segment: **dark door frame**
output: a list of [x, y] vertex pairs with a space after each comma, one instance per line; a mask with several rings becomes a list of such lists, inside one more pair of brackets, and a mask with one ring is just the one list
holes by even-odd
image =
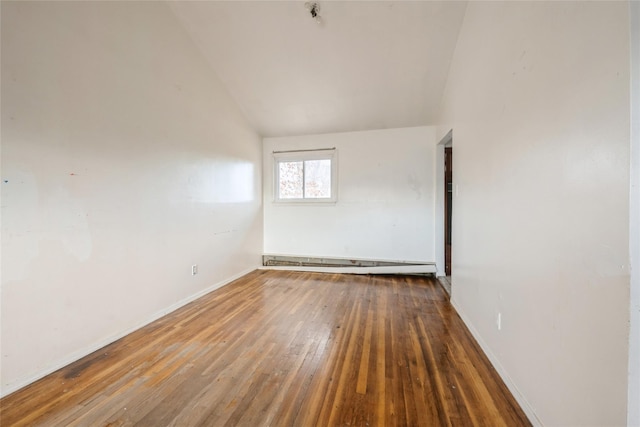
[[451, 146], [445, 146], [444, 151], [444, 228], [445, 262], [445, 272], [446, 276], [451, 276], [451, 248], [452, 234], [453, 182], [452, 178], [453, 174], [453, 154]]

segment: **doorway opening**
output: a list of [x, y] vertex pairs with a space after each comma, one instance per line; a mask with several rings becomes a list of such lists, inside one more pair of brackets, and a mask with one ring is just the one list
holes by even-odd
[[437, 276], [440, 282], [447, 292], [451, 295], [452, 281], [452, 273], [453, 267], [452, 263], [453, 253], [452, 249], [453, 223], [453, 149], [452, 130], [450, 130], [437, 145], [436, 158], [436, 251]]

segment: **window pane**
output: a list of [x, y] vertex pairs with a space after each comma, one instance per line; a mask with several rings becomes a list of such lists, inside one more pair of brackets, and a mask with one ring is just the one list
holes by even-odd
[[331, 198], [331, 159], [324, 159], [322, 160], [310, 160], [304, 162], [305, 174], [305, 179], [304, 198]]
[[293, 162], [279, 162], [279, 197], [282, 199], [288, 199], [303, 198], [303, 161], [295, 161]]

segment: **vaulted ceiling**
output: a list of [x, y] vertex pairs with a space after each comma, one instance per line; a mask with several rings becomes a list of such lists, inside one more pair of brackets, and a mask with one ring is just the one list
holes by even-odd
[[321, 22], [317, 24], [302, 1], [203, 1], [169, 2], [172, 9], [257, 131], [264, 136], [281, 136], [428, 125], [434, 122], [446, 82], [447, 74], [466, 7], [466, 2], [446, 1], [319, 1]]

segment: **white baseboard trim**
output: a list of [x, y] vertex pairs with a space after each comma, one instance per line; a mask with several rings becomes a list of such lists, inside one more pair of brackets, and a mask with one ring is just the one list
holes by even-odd
[[492, 352], [468, 318], [453, 299], [451, 303], [454, 308], [465, 324], [499, 375], [534, 427], [543, 427], [543, 424], [536, 414], [533, 408], [515, 384], [497, 358]]
[[337, 273], [352, 274], [395, 274], [428, 273], [435, 273], [436, 269], [435, 265], [410, 265], [406, 266], [389, 266], [367, 267], [331, 267], [279, 266], [261, 266], [260, 269], [267, 270], [279, 270], [292, 271], [311, 272], [328, 273], [333, 274]]
[[31, 376], [8, 385], [4, 386], [0, 392], [0, 398], [4, 397], [58, 370], [102, 348], [124, 337], [172, 312], [201, 297], [232, 282], [249, 273], [261, 267], [257, 265], [232, 276], [222, 281], [216, 283], [163, 309], [153, 314], [147, 319], [133, 327], [92, 344], [64, 358], [53, 363], [40, 372]]

